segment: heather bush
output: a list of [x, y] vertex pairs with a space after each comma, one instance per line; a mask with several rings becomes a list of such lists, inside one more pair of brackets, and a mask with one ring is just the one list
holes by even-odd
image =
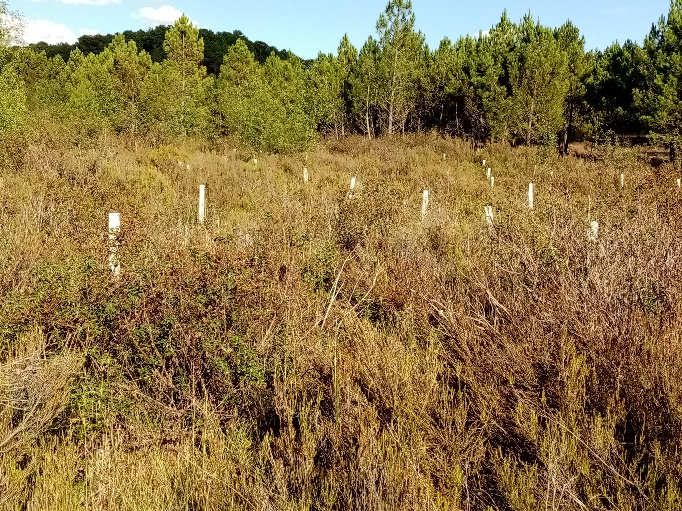
[[[428, 134], [399, 140], [344, 140], [304, 154], [261, 154], [258, 163], [227, 146], [217, 152], [193, 146], [136, 147], [114, 138], [99, 148], [54, 149], [29, 144], [17, 168], [0, 169], [0, 223], [3, 227], [0, 273], [0, 507], [8, 509], [70, 508], [219, 509], [575, 509], [672, 510], [680, 507], [680, 398], [680, 195], [668, 167], [652, 169], [630, 149], [607, 149], [602, 159], [558, 158], [535, 149], [492, 145], [477, 153], [462, 142]], [[121, 277], [114, 279], [107, 268], [106, 213], [122, 212]], [[196, 224], [197, 186], [206, 183], [208, 210], [205, 224]], [[590, 243], [586, 233], [591, 219], [599, 220], [599, 239]], [[536, 185], [535, 209], [527, 208], [526, 191], [529, 180]], [[432, 192], [427, 216], [420, 216], [421, 190]], [[492, 230], [486, 225], [482, 208], [490, 203], [496, 212]], [[486, 181], [482, 158], [494, 168], [495, 189]], [[349, 198], [348, 181], [357, 175], [358, 187]], [[310, 170], [310, 183], [301, 181], [303, 164]]]

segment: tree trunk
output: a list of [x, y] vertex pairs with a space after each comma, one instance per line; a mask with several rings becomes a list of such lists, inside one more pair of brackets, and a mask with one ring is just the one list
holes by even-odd
[[533, 122], [534, 106], [534, 101], [535, 100], [531, 101], [531, 106], [530, 110], [529, 115], [528, 127], [526, 135], [526, 145], [529, 146], [532, 133]]
[[[185, 124], [185, 115], [186, 93], [186, 72], [184, 63], [184, 59], [183, 59], [181, 76], [182, 80], [181, 118], [180, 116], [182, 133], [183, 137], [186, 137], [187, 135]], [[183, 31], [182, 36], [182, 43], [183, 53], [184, 55], [185, 43], [185, 35]]]
[[372, 137], [371, 134], [370, 119], [369, 115], [370, 103], [370, 87], [368, 84], [366, 102], [365, 115], [365, 119], [367, 135], [370, 141]]
[[391, 101], [389, 105], [388, 124], [388, 133], [390, 137], [393, 133], [393, 91], [391, 94]]
[[569, 143], [573, 137], [572, 138], [573, 126], [574, 109], [572, 101], [569, 107], [568, 123], [566, 127], [563, 140], [562, 155], [567, 155], [568, 151]]
[[389, 136], [393, 134], [393, 114], [395, 101], [396, 81], [398, 58], [398, 52], [396, 49], [393, 66], [393, 70], [391, 80], [391, 89], [389, 109], [388, 128], [388, 132]]
[[559, 139], [557, 142], [557, 149], [560, 156], [564, 156], [567, 155], [568, 147], [568, 131], [566, 127], [559, 132]]
[[459, 106], [458, 102], [455, 102], [455, 134], [458, 135], [460, 134], [460, 129], [459, 110]]

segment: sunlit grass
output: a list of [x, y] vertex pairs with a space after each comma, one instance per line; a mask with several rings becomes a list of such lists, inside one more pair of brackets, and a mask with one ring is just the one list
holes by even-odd
[[[390, 141], [352, 138], [324, 145], [304, 155], [254, 155], [192, 147], [126, 148], [114, 141], [99, 150], [28, 148], [19, 170], [0, 170], [0, 506], [4, 509], [555, 509], [679, 509], [682, 402], [680, 339], [680, 197], [670, 168], [652, 169], [629, 150], [614, 147], [594, 159], [558, 158], [539, 149], [493, 146], [476, 152], [463, 142], [424, 135]], [[113, 279], [107, 270], [107, 212], [122, 213], [121, 278]], [[206, 184], [207, 216], [203, 227], [195, 221], [199, 184]], [[589, 220], [599, 220], [599, 241], [588, 241]], [[495, 229], [485, 226], [485, 205], [495, 208]], [[527, 185], [535, 183], [535, 209], [527, 208]], [[422, 190], [430, 190], [429, 211], [421, 219]], [[496, 177], [494, 190], [486, 180], [483, 157]], [[352, 176], [358, 177], [355, 194], [347, 198]], [[309, 168], [310, 182], [304, 186], [302, 166]]]

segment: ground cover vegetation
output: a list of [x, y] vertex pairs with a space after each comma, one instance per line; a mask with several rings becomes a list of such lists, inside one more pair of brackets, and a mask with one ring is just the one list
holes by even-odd
[[[358, 50], [344, 37], [337, 55], [322, 55], [312, 63], [271, 55], [262, 63], [242, 40], [229, 47], [217, 77], [201, 65], [205, 41], [185, 17], [166, 32], [160, 61], [120, 34], [100, 53], [74, 50], [68, 61], [10, 44], [11, 16], [0, 16], [0, 509], [225, 509], [586, 510], [678, 510], [682, 505], [682, 342], [681, 200], [677, 162], [676, 40], [682, 4], [674, 3], [641, 48], [633, 43], [586, 55], [576, 28], [544, 29], [529, 16], [516, 25], [504, 16], [486, 37], [445, 41], [432, 53], [416, 31], [409, 2], [394, 0], [379, 19], [376, 35]], [[671, 160], [653, 167], [643, 151], [623, 147], [606, 133], [645, 133], [671, 150]], [[120, 278], [108, 271], [106, 213], [121, 212]], [[197, 185], [207, 185], [207, 221], [197, 224]], [[567, 144], [573, 137], [604, 135], [604, 144]], [[431, 190], [427, 215], [420, 215], [421, 191]], [[535, 209], [527, 208], [526, 188], [535, 183]], [[493, 227], [487, 225], [482, 211], [487, 204], [495, 208]], [[597, 241], [587, 235], [590, 219], [600, 224]], [[487, 181], [482, 159], [495, 173], [495, 188]], [[352, 176], [359, 182], [351, 196], [348, 188]]]

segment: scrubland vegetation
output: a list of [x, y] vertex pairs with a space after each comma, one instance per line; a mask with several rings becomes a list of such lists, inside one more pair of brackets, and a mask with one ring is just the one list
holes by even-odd
[[[633, 43], [588, 53], [576, 27], [545, 28], [528, 16], [517, 25], [504, 16], [486, 37], [446, 40], [432, 53], [415, 30], [410, 1], [392, 0], [377, 22], [377, 40], [370, 37], [359, 52], [344, 37], [336, 54], [305, 62], [292, 55], [256, 58], [245, 40], [229, 47], [220, 71], [204, 69], [204, 40], [186, 16], [166, 31], [161, 59], [118, 34], [105, 49], [85, 55], [78, 46], [67, 59], [11, 44], [7, 3], [0, 0], [0, 353], [0, 509], [257, 510], [679, 510], [682, 506], [682, 301], [678, 70], [682, 3], [675, 0], [641, 47]], [[121, 212], [118, 278], [108, 268], [107, 212]], [[646, 135], [671, 157], [651, 161], [643, 150], [618, 145], [619, 132]], [[204, 224], [197, 223], [198, 185], [206, 184], [208, 208]], [[535, 208], [527, 208], [527, 183], [535, 184]], [[421, 214], [422, 190], [431, 191], [426, 216]], [[483, 207], [493, 206], [494, 225], [487, 225]], [[594, 220], [599, 222], [598, 240], [587, 232]], [[496, 178], [494, 189], [485, 177], [488, 165]]]
[[[54, 150], [36, 144], [0, 174], [1, 265], [0, 270], [0, 503], [4, 509], [620, 509], [680, 509], [681, 496], [680, 195], [671, 166], [652, 168], [631, 150], [609, 147], [594, 150], [593, 158], [559, 158], [540, 149], [490, 146], [478, 153], [461, 141], [430, 135], [378, 141], [354, 138], [328, 143], [304, 155], [260, 155], [256, 166], [248, 153], [198, 145], [127, 148], [119, 142], [93, 149]], [[107, 268], [106, 211], [122, 211], [121, 278], [115, 281]], [[196, 225], [197, 184], [207, 183], [208, 212], [204, 226]], [[480, 162], [484, 156], [495, 170], [496, 186], [491, 190]], [[587, 241], [588, 218], [600, 220], [599, 241]], [[482, 214], [486, 203], [495, 207], [495, 228], [489, 231]], [[421, 189], [432, 191], [428, 214], [420, 219]], [[525, 193], [531, 179], [536, 187], [535, 208], [528, 211]], [[357, 174], [357, 191], [348, 199], [348, 182]], [[302, 184], [303, 164], [310, 170], [310, 184]]]

